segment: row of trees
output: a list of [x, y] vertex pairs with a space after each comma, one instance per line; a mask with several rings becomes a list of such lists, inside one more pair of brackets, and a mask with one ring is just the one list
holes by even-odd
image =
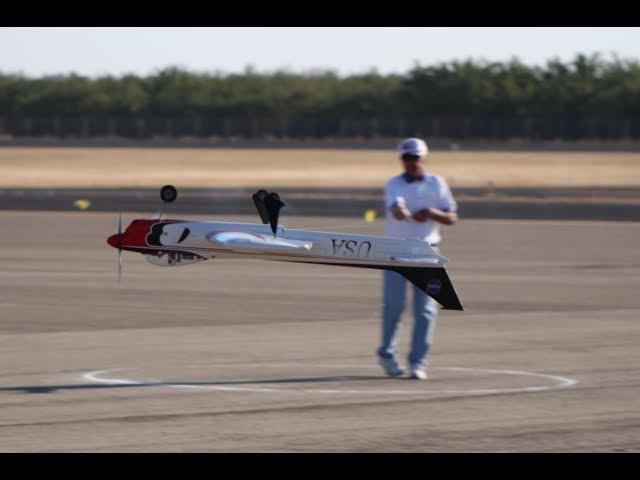
[[145, 77], [132, 75], [92, 78], [76, 75], [31, 78], [14, 74], [0, 74], [0, 116], [9, 117], [188, 117], [209, 116], [294, 117], [298, 116], [339, 117], [366, 117], [440, 115], [549, 116], [632, 116], [640, 114], [640, 64], [637, 60], [605, 59], [597, 55], [579, 55], [568, 64], [557, 60], [549, 60], [544, 67], [528, 66], [516, 60], [503, 63], [492, 63], [481, 61], [456, 61], [429, 66], [417, 65], [405, 74], [382, 75], [375, 72], [341, 77], [333, 72], [293, 73], [289, 72], [261, 73], [248, 69], [242, 74], [216, 74], [196, 73], [176, 68], [165, 69]]

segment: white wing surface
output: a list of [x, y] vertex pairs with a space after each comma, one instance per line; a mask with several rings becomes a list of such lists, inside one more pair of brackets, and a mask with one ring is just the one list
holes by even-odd
[[283, 238], [274, 238], [268, 234], [264, 235], [259, 233], [235, 231], [219, 231], [210, 233], [207, 237], [209, 241], [220, 246], [225, 247], [238, 252], [261, 251], [278, 252], [287, 252], [296, 251], [301, 252], [310, 250], [312, 247], [312, 242], [301, 241]]

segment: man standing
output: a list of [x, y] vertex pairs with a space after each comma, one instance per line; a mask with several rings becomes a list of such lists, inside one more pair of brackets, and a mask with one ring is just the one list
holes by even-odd
[[[418, 239], [427, 242], [436, 249], [441, 239], [438, 224], [452, 225], [457, 222], [457, 205], [447, 184], [442, 177], [424, 172], [424, 160], [428, 154], [428, 148], [423, 140], [416, 138], [409, 138], [402, 141], [398, 146], [405, 172], [389, 180], [385, 186], [386, 236], [390, 237]], [[377, 352], [380, 364], [388, 375], [394, 377], [402, 375], [404, 370], [397, 361], [396, 337], [405, 302], [407, 280], [398, 273], [385, 270], [384, 275], [382, 343]], [[427, 379], [426, 360], [432, 341], [438, 309], [437, 302], [413, 285], [413, 309], [414, 321], [410, 351], [408, 357], [410, 368], [410, 379]]]

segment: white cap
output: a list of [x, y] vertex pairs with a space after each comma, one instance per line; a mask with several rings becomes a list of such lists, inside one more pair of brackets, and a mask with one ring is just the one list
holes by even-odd
[[398, 143], [398, 150], [401, 156], [405, 154], [419, 155], [421, 157], [425, 157], [428, 153], [428, 148], [426, 143], [422, 140], [418, 138], [407, 138]]

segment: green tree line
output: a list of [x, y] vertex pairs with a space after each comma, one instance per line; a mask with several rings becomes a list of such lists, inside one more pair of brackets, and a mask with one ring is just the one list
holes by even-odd
[[147, 76], [126, 75], [93, 78], [77, 75], [31, 78], [18, 74], [0, 74], [0, 116], [7, 117], [179, 117], [220, 116], [286, 117], [306, 116], [333, 117], [363, 117], [415, 115], [570, 116], [633, 116], [640, 113], [640, 64], [637, 60], [605, 59], [598, 55], [578, 55], [571, 61], [550, 60], [543, 66], [528, 66], [517, 60], [499, 63], [473, 60], [445, 62], [429, 66], [417, 64], [406, 73], [382, 75], [374, 71], [342, 77], [331, 71], [304, 73], [287, 72], [259, 73], [251, 69], [239, 74], [196, 73], [177, 68], [168, 68]]

